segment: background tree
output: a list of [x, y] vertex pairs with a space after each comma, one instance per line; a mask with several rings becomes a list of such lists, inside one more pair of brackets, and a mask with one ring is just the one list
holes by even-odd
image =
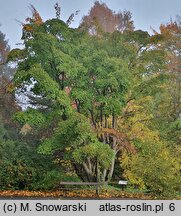
[[[163, 39], [159, 46], [167, 52], [167, 68], [165, 73], [168, 75], [168, 81], [165, 87], [165, 91], [163, 95], [161, 95], [162, 101], [162, 105], [158, 111], [157, 109], [156, 116], [160, 115], [159, 119], [162, 119], [161, 124], [163, 128], [162, 133], [164, 137], [170, 141], [170, 143], [179, 145], [181, 139], [179, 134], [181, 122], [180, 115], [181, 111], [180, 106], [181, 108], [181, 72], [180, 68], [181, 62], [181, 27], [180, 22], [178, 17], [176, 21], [170, 21], [168, 24], [160, 26], [160, 33]], [[163, 110], [163, 106], [169, 108]], [[163, 99], [164, 97], [168, 100]], [[158, 35], [158, 33], [155, 34]]]
[[[127, 34], [128, 41], [135, 45], [137, 55], [133, 58], [129, 65], [130, 69], [134, 71], [134, 77], [135, 81], [130, 89], [127, 100], [128, 102], [123, 114], [120, 116], [118, 126], [126, 134], [130, 141], [137, 148], [137, 154], [133, 155], [125, 153], [120, 156], [123, 172], [123, 176], [129, 179], [134, 184], [154, 190], [155, 193], [174, 193], [174, 191], [179, 190], [180, 178], [180, 161], [178, 156], [180, 151], [177, 145], [179, 142], [179, 125], [178, 114], [176, 118], [176, 127], [174, 127], [174, 120], [173, 116], [176, 114], [171, 107], [173, 107], [169, 87], [172, 85], [176, 86], [172, 81], [173, 75], [170, 70], [173, 65], [171, 55], [169, 49], [173, 49], [172, 45], [164, 47], [175, 34], [168, 31], [173, 28], [177, 27], [173, 24], [172, 28], [169, 25], [168, 30], [162, 31], [166, 27], [161, 26], [162, 34], [157, 34], [151, 37], [146, 32], [138, 31], [132, 32]], [[179, 95], [180, 91], [177, 85], [177, 95]], [[168, 186], [170, 181], [173, 182], [172, 186]], [[177, 58], [179, 52], [175, 51], [176, 57]], [[179, 70], [175, 68], [176, 74], [177, 74]], [[178, 37], [176, 41], [180, 41]], [[154, 163], [154, 167], [150, 165]]]
[[12, 70], [11, 68], [7, 66], [6, 62], [8, 53], [9, 53], [10, 49], [9, 44], [8, 46], [8, 42], [5, 38], [5, 34], [3, 34], [0, 30], [0, 78], [4, 77], [3, 76], [7, 78], [10, 78], [8, 77], [12, 76]]
[[[16, 102], [15, 96], [11, 91], [13, 86], [11, 82], [13, 77], [14, 72], [14, 68], [10, 67], [7, 63], [7, 57], [9, 53], [10, 49], [8, 42], [5, 38], [5, 36], [1, 31], [0, 33], [0, 117], [2, 120], [5, 127], [5, 128], [9, 128], [9, 129], [16, 125], [11, 121], [11, 118], [12, 114], [16, 112], [19, 108]], [[13, 130], [12, 128], [12, 134], [13, 132], [14, 128]]]
[[105, 3], [101, 3], [98, 1], [96, 1], [90, 11], [88, 15], [83, 17], [82, 21], [80, 25], [80, 28], [83, 28], [82, 27], [87, 29], [89, 33], [93, 35], [97, 33], [97, 31], [111, 32], [118, 31], [122, 32], [122, 33], [126, 31], [133, 31], [134, 27], [132, 19], [131, 14], [130, 12], [125, 10], [126, 11], [116, 13], [110, 9], [109, 9]]
[[126, 108], [125, 108], [122, 116], [120, 116], [118, 125], [119, 125], [120, 130], [127, 134], [131, 143], [136, 147], [137, 153], [132, 155], [126, 152], [121, 153], [119, 158], [123, 171], [123, 177], [130, 180], [130, 184], [138, 187], [143, 189], [147, 189], [157, 194], [173, 194], [175, 191], [180, 190], [180, 159], [177, 155], [175, 149], [169, 148], [168, 146], [167, 139], [166, 141], [160, 136], [160, 132], [154, 128], [154, 116], [152, 113], [151, 107], [154, 103], [154, 96], [146, 96], [148, 97], [143, 97], [138, 100], [133, 100], [128, 103]]

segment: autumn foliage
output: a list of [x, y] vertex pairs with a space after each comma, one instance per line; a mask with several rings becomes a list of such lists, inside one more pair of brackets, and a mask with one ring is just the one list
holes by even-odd
[[125, 10], [125, 11], [117, 13], [114, 12], [110, 9], [109, 9], [105, 3], [101, 3], [98, 1], [96, 1], [94, 5], [89, 12], [89, 15], [83, 17], [80, 27], [87, 28], [90, 33], [92, 34], [96, 34], [96, 31], [112, 32], [117, 31], [123, 32], [128, 31], [133, 31], [134, 27], [133, 22], [131, 19], [131, 14], [130, 12]]
[[[175, 21], [160, 25], [160, 32], [154, 31], [152, 37], [148, 32], [134, 29], [131, 13], [127, 11], [114, 12], [104, 3], [96, 1], [86, 17], [84, 16], [78, 29], [69, 27], [79, 11], [71, 14], [65, 23], [61, 18], [61, 8], [57, 2], [55, 6], [55, 18], [43, 21], [38, 11], [31, 4], [32, 17], [28, 17], [22, 25], [23, 34], [22, 38], [24, 45], [22, 49], [17, 48], [10, 51], [3, 34], [0, 34], [0, 157], [0, 180], [1, 196], [67, 197], [96, 198], [95, 190], [91, 188], [82, 188], [78, 190], [68, 190], [64, 193], [59, 187], [60, 181], [67, 182], [95, 182], [108, 183], [107, 187], [101, 188], [100, 198], [128, 198], [155, 199], [159, 197], [176, 197], [181, 191], [180, 163], [181, 149], [180, 145], [181, 113], [181, 81], [180, 76], [181, 54], [181, 24], [179, 16]], [[128, 190], [120, 191], [117, 183], [121, 178], [129, 181]], [[11, 64], [17, 65], [15, 74], [8, 68]], [[141, 194], [129, 191], [141, 190]]]

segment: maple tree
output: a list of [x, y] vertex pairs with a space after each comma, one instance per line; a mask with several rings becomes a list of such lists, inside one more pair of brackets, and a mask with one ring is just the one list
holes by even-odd
[[[111, 35], [107, 43], [105, 39], [93, 38], [83, 30], [69, 28], [64, 22], [58, 19], [52, 19], [40, 24], [32, 21], [32, 19], [27, 19], [30, 29], [22, 29], [25, 31], [24, 38], [25, 47], [24, 51], [25, 55], [23, 60], [21, 55], [18, 69], [15, 75], [14, 80], [16, 86], [26, 89], [26, 85], [31, 84], [33, 79], [35, 82], [31, 89], [34, 95], [33, 101], [41, 107], [35, 111], [37, 118], [32, 115], [28, 115], [29, 111], [25, 112], [25, 121], [21, 112], [16, 114], [16, 119], [25, 124], [29, 123], [31, 127], [36, 127], [36, 119], [39, 125], [46, 124], [54, 124], [54, 127], [58, 133], [50, 132], [51, 136], [47, 137], [41, 146], [41, 153], [55, 153], [61, 149], [66, 152], [66, 147], [70, 146], [72, 155], [69, 159], [71, 159], [73, 164], [77, 163], [75, 169], [79, 176], [83, 168], [89, 180], [103, 181], [110, 180], [113, 174], [116, 154], [125, 146], [129, 149], [133, 149], [126, 140], [116, 129], [116, 119], [124, 102], [124, 95], [127, 90], [129, 79], [131, 79], [127, 65], [128, 58], [124, 56], [122, 61], [117, 58], [125, 54], [122, 52], [114, 53], [111, 49], [112, 40]], [[67, 127], [71, 132], [66, 131], [69, 141], [65, 139], [59, 140]], [[17, 59], [17, 52], [11, 50], [9, 60]], [[130, 47], [127, 48], [123, 43], [124, 51], [131, 53]], [[123, 39], [121, 35], [116, 35], [119, 44]], [[60, 121], [53, 122], [55, 113], [57, 121], [59, 115]], [[82, 114], [84, 117], [85, 124], [81, 125]], [[41, 112], [46, 109], [46, 116]], [[86, 55], [91, 51], [93, 56]], [[77, 134], [72, 133], [78, 128]], [[74, 103], [74, 109], [70, 104]], [[102, 130], [102, 128], [107, 128], [107, 130]], [[70, 130], [71, 126], [75, 129]], [[109, 128], [115, 129], [109, 131]], [[87, 155], [83, 154], [87, 151]], [[91, 154], [89, 155], [88, 148]]]
[[[179, 153], [180, 107], [180, 28], [179, 20], [160, 27], [161, 32], [150, 36], [148, 32], [140, 30], [134, 31], [131, 15], [128, 11], [116, 13], [109, 9], [106, 4], [96, 1], [88, 16], [84, 17], [79, 28], [73, 29], [70, 25], [78, 11], [71, 15], [66, 23], [60, 19], [61, 9], [59, 5], [55, 4], [56, 18], [44, 21], [34, 6], [30, 6], [32, 11], [32, 17], [27, 18], [26, 22], [22, 25], [24, 48], [11, 50], [8, 56], [8, 62], [17, 62], [17, 69], [10, 90], [17, 94], [26, 94], [29, 99], [29, 109], [17, 111], [13, 118], [20, 125], [19, 132], [20, 139], [26, 143], [27, 152], [33, 152], [34, 158], [27, 160], [26, 156], [17, 161], [16, 155], [23, 150], [23, 143], [19, 144], [19, 150], [15, 151], [17, 144], [6, 140], [2, 142], [1, 154], [6, 154], [8, 147], [13, 149], [8, 160], [12, 163], [11, 158], [16, 158], [16, 164], [4, 166], [0, 176], [9, 168], [13, 172], [3, 178], [3, 186], [9, 175], [10, 187], [20, 188], [18, 182], [25, 182], [23, 188], [48, 189], [55, 187], [59, 180], [72, 181], [93, 181], [102, 182], [120, 178], [127, 178], [133, 187], [145, 188], [157, 194], [167, 194], [171, 192], [179, 191], [180, 179], [180, 161], [177, 157]], [[30, 176], [25, 176], [28, 171], [32, 172]], [[11, 181], [17, 175], [16, 182]], [[40, 169], [43, 176], [38, 175]], [[38, 164], [38, 169], [34, 162]]]

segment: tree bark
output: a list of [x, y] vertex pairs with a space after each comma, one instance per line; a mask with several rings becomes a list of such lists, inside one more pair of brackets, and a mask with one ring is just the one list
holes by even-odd
[[107, 179], [109, 183], [109, 181], [110, 181], [113, 175], [115, 163], [115, 156], [112, 160], [111, 166], [109, 171]]
[[86, 176], [87, 174], [88, 181], [92, 182], [93, 180], [94, 182], [95, 178], [91, 170], [89, 170], [89, 169], [85, 162], [82, 164], [82, 165], [84, 169]]
[[96, 123], [94, 117], [94, 116], [93, 112], [90, 108], [89, 111], [91, 115], [92, 125], [93, 123], [94, 128], [96, 128]]

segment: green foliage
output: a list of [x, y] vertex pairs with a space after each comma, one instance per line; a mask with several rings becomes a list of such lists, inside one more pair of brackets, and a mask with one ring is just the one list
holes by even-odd
[[[53, 137], [47, 139], [43, 142], [39, 148], [39, 153], [57, 155], [62, 155], [62, 159], [66, 160], [70, 160], [73, 164], [77, 164], [84, 165], [84, 167], [86, 162], [87, 164], [87, 160], [91, 163], [92, 169], [97, 164], [100, 170], [107, 168], [109, 168], [114, 157], [114, 152], [109, 145], [106, 145], [98, 141], [95, 134], [87, 120], [83, 115], [76, 113], [65, 121], [60, 122], [56, 129]], [[96, 173], [91, 173], [95, 177]]]
[[12, 50], [8, 53], [7, 63], [8, 62], [12, 62], [20, 60], [25, 58], [26, 56], [26, 52], [27, 51], [23, 50], [17, 48]]
[[0, 163], [1, 167], [0, 176], [0, 182], [1, 188], [17, 189], [19, 188], [21, 189], [27, 186], [27, 188], [32, 181], [34, 169], [30, 165], [28, 162], [29, 161], [27, 156], [26, 153], [28, 149], [24, 146], [22, 144], [16, 145], [18, 144], [13, 141], [9, 141], [11, 140], [5, 141], [5, 140], [0, 142], [0, 156], [1, 158]]
[[178, 119], [176, 120], [170, 124], [171, 129], [174, 131], [179, 133], [179, 132], [181, 129], [181, 119]]
[[131, 42], [137, 43], [136, 44], [138, 48], [139, 49], [146, 46], [150, 43], [150, 34], [149, 36], [148, 32], [140, 30], [138, 30], [131, 32], [127, 32], [126, 35], [127, 40], [129, 40]]
[[32, 87], [31, 91], [37, 95], [40, 95], [45, 96], [49, 99], [56, 101], [60, 104], [58, 105], [68, 106], [69, 104], [68, 105], [69, 100], [65, 93], [65, 92], [59, 90], [58, 84], [53, 80], [50, 77], [41, 67], [40, 65], [33, 65], [29, 71], [18, 71], [16, 74], [14, 78], [15, 80], [15, 84], [17, 85], [23, 81], [25, 79], [26, 83], [28, 81], [31, 85], [32, 81], [31, 78], [33, 78], [36, 82], [36, 84]]
[[46, 120], [44, 115], [37, 110], [30, 108], [25, 111], [27, 112], [18, 112], [14, 115], [13, 119], [19, 122], [23, 125], [25, 124], [29, 124], [31, 126], [40, 126], [45, 123]]
[[105, 168], [109, 167], [114, 156], [113, 152], [109, 146], [98, 142], [96, 137], [86, 118], [79, 114], [75, 113], [75, 115], [70, 117], [68, 120], [60, 122], [58, 128], [56, 128], [54, 137], [45, 140], [39, 148], [39, 152], [45, 154], [52, 154], [58, 151], [64, 151], [64, 160], [68, 159], [81, 164], [85, 162], [87, 158], [97, 160], [101, 167]]
[[[9, 140], [5, 141], [5, 140], [0, 142], [0, 164], [1, 168], [0, 173], [0, 188], [3, 189], [36, 189], [36, 183], [41, 181], [42, 179], [46, 177], [46, 173], [50, 171], [52, 168], [56, 170], [56, 165], [53, 165], [50, 157], [38, 155], [36, 151], [36, 148], [28, 145], [27, 143], [17, 142]], [[52, 184], [53, 186], [53, 181]]]
[[73, 116], [72, 114], [67, 120], [59, 122], [58, 126], [55, 130], [54, 136], [45, 140], [39, 148], [39, 152], [46, 154], [48, 153], [51, 154], [55, 151], [59, 150], [63, 150], [67, 148], [68, 147], [75, 149], [80, 146], [83, 145], [88, 144], [91, 142], [96, 140], [96, 137], [86, 118], [82, 115], [75, 112]]
[[33, 182], [32, 186], [34, 190], [52, 190], [59, 189], [61, 180], [62, 181], [65, 182], [71, 182], [69, 181], [77, 182], [81, 180], [75, 175], [73, 175], [73, 176], [63, 172], [63, 174], [61, 170], [55, 169], [50, 171], [49, 171], [45, 173], [40, 177], [42, 178], [37, 181], [39, 182]]
[[97, 159], [97, 161], [102, 168], [109, 168], [109, 167], [111, 164], [112, 160], [114, 156], [114, 152], [109, 148], [109, 146], [99, 142], [95, 143], [93, 143], [79, 148], [74, 151], [73, 153], [73, 157], [76, 162], [81, 164], [82, 163], [88, 158], [93, 159], [93, 158]]
[[2, 141], [4, 137], [6, 132], [3, 124], [2, 121], [1, 116], [0, 118], [0, 141]]

